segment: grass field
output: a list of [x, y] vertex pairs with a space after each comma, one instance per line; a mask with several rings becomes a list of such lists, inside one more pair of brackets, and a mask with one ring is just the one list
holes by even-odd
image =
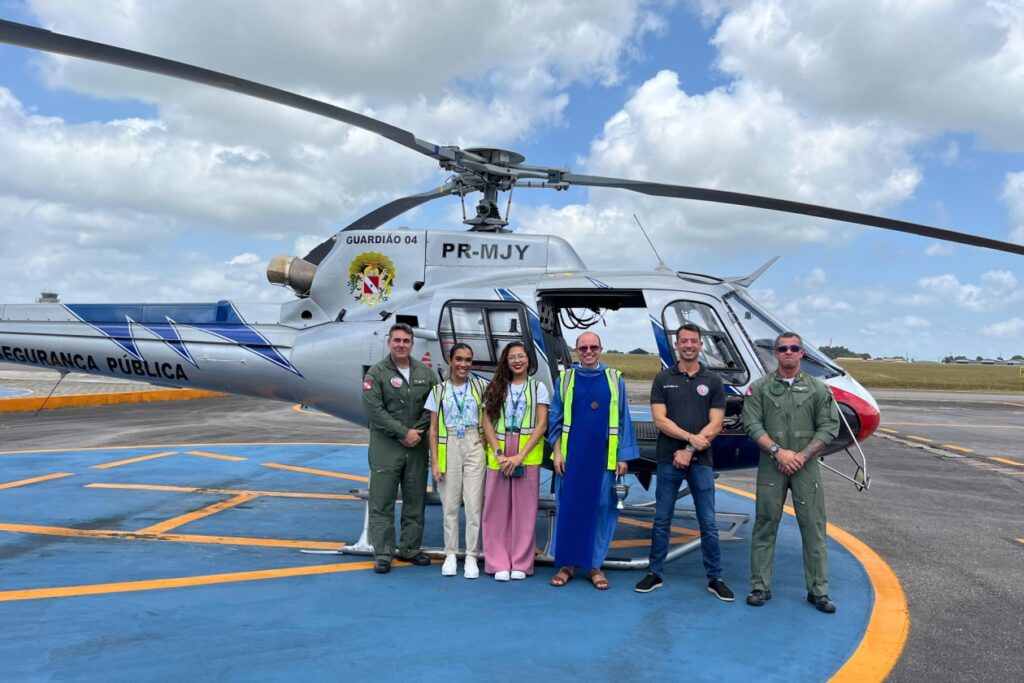
[[[1024, 377], [1019, 366], [951, 365], [944, 364], [896, 363], [870, 361], [848, 360], [841, 363], [842, 367], [866, 388], [889, 389], [966, 391], [971, 392], [1024, 393]], [[622, 371], [627, 379], [652, 379], [661, 366], [658, 356], [647, 356], [605, 353], [601, 358], [605, 363]]]

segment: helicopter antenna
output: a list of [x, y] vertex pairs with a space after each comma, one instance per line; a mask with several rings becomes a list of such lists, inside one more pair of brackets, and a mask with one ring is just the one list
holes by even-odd
[[660, 256], [635, 213], [633, 215], [634, 219], [637, 223], [643, 235], [644, 235], [658, 260], [658, 265], [656, 269], [659, 270], [671, 271], [672, 270], [663, 260]]

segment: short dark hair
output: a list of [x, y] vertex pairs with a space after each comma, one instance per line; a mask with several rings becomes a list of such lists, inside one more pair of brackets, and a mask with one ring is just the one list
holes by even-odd
[[469, 350], [471, 357], [474, 356], [473, 349], [469, 344], [465, 343], [455, 343], [449, 350], [448, 355], [448, 359], [450, 362], [453, 358], [455, 352], [459, 350]]
[[798, 339], [801, 346], [803, 345], [802, 337], [798, 334], [794, 332], [790, 331], [784, 331], [776, 337], [775, 342], [775, 346], [778, 346], [780, 342], [783, 338], [794, 338]]
[[696, 333], [698, 335], [698, 339], [702, 339], [702, 332], [700, 327], [694, 324], [689, 323], [681, 325], [676, 331], [675, 334], [675, 338], [678, 342], [679, 336], [680, 331], [687, 331]]
[[415, 338], [411, 326], [405, 323], [396, 323], [391, 326], [388, 332], [388, 338], [391, 337], [393, 332], [398, 331], [402, 331], [409, 335], [410, 337]]

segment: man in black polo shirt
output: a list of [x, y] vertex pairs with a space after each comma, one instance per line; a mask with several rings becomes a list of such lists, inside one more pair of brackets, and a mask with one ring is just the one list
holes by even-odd
[[700, 530], [703, 560], [708, 579], [708, 590], [721, 600], [729, 602], [734, 601], [734, 595], [722, 579], [720, 547], [715, 514], [715, 494], [711, 442], [722, 430], [725, 411], [724, 384], [719, 376], [703, 367], [698, 360], [702, 345], [700, 328], [686, 323], [677, 330], [675, 344], [679, 358], [677, 365], [660, 371], [653, 382], [650, 401], [654, 423], [659, 431], [657, 447], [656, 515], [652, 533], [649, 572], [635, 587], [636, 592], [646, 593], [663, 586], [662, 573], [667, 552], [671, 524], [678, 492], [683, 480], [687, 482], [693, 499]]

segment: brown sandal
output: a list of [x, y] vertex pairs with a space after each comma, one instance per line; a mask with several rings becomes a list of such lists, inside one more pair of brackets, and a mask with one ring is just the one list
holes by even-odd
[[606, 577], [600, 569], [593, 569], [588, 573], [588, 578], [597, 590], [606, 590], [610, 588], [610, 584]]
[[550, 585], [556, 587], [562, 587], [574, 577], [574, 569], [567, 567], [561, 567], [558, 571], [550, 580]]

